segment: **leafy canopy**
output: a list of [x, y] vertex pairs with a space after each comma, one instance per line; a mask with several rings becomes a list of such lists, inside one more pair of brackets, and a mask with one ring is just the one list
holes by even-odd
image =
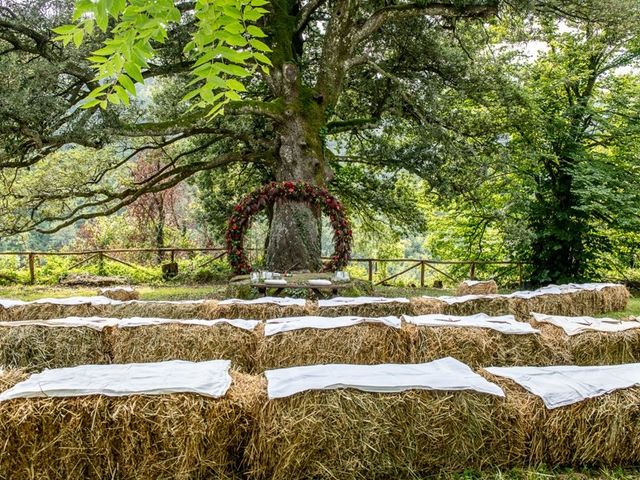
[[86, 109], [98, 106], [106, 110], [108, 103], [129, 105], [130, 95], [136, 96], [136, 83], [144, 83], [143, 69], [150, 67], [148, 61], [156, 56], [156, 45], [166, 41], [173, 25], [192, 24], [191, 38], [182, 50], [186, 60], [192, 62], [191, 73], [193, 78], [189, 85], [194, 87], [183, 99], [200, 99], [192, 104], [192, 108], [210, 108], [209, 115], [222, 113], [224, 105], [230, 101], [241, 99], [240, 93], [247, 90], [241, 80], [251, 76], [257, 67], [267, 73], [271, 62], [266, 55], [271, 50], [261, 39], [267, 35], [255, 24], [268, 12], [263, 6], [269, 3], [265, 0], [197, 0], [192, 11], [184, 18], [180, 9], [181, 3], [174, 4], [173, 0], [77, 0], [72, 20], [76, 22], [53, 29], [64, 46], [72, 42], [79, 48], [86, 36], [94, 33], [96, 26], [106, 37], [101, 48], [92, 52], [88, 59], [92, 62], [99, 85], [90, 92], [82, 107]]

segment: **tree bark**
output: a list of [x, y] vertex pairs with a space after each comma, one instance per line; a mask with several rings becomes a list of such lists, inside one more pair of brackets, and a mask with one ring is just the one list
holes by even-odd
[[[282, 120], [276, 124], [279, 144], [274, 173], [276, 181], [302, 181], [317, 185], [324, 185], [327, 179], [320, 129], [325, 122], [322, 108], [318, 96], [310, 89], [302, 86], [297, 66], [292, 63], [284, 63], [279, 72], [273, 72], [273, 80], [285, 100]], [[320, 210], [306, 204], [279, 199], [274, 205], [266, 256], [266, 265], [269, 270], [284, 272], [305, 270], [316, 271], [321, 270]]]

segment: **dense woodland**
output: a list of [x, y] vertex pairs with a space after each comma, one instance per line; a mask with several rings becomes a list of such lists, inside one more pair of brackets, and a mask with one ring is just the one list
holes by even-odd
[[[0, 236], [3, 249], [38, 249], [223, 244], [225, 225], [233, 206], [248, 193], [269, 181], [299, 179], [325, 186], [343, 202], [354, 225], [354, 256], [531, 261], [527, 274], [532, 283], [639, 277], [640, 217], [640, 3], [635, 0], [393, 2], [328, 0], [228, 2], [232, 9], [257, 8], [253, 31], [228, 24], [222, 74], [193, 72], [212, 60], [202, 58], [213, 44], [201, 38], [210, 26], [206, 1], [155, 2], [159, 12], [144, 11], [142, 0], [125, 2], [147, 18], [129, 29], [156, 28], [148, 37], [121, 44], [134, 56], [112, 65], [120, 50], [110, 46], [127, 16], [108, 15], [116, 1], [76, 2], [79, 9], [102, 5], [106, 12], [93, 12], [99, 28], [85, 27], [83, 38], [61, 41], [73, 30], [51, 30], [72, 22], [73, 0], [0, 0]], [[304, 259], [310, 269], [331, 249], [331, 232], [315, 210], [295, 204], [278, 204], [255, 222], [246, 246], [265, 248], [265, 262], [276, 269], [287, 269], [285, 251]], [[190, 41], [199, 55], [189, 54]]]

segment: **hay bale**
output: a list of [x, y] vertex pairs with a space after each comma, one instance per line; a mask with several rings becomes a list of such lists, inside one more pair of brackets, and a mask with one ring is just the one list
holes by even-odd
[[477, 297], [473, 297], [465, 301], [450, 303], [445, 303], [444, 311], [442, 313], [461, 316], [481, 313], [485, 313], [492, 316], [506, 315], [512, 313], [510, 307], [510, 299], [504, 296], [496, 295], [497, 296]]
[[562, 328], [546, 323], [539, 323], [532, 319], [531, 323], [540, 330], [547, 343], [554, 343], [558, 348], [569, 353], [570, 360], [563, 363], [568, 364], [588, 366], [593, 365], [610, 365], [640, 362], [640, 328], [617, 332], [606, 332], [588, 331], [575, 335], [568, 336]]
[[538, 404], [533, 420], [536, 427], [533, 431], [531, 442], [531, 461], [536, 464], [543, 463], [557, 465], [614, 467], [624, 465], [637, 465], [640, 461], [640, 421], [640, 388], [629, 388], [560, 408], [549, 410]]
[[211, 326], [205, 326], [186, 324], [169, 324], [109, 329], [108, 336], [113, 363], [127, 363], [156, 362], [177, 359], [191, 361], [201, 361], [221, 359], [231, 360], [234, 368], [248, 373], [255, 370], [255, 359], [259, 332], [246, 330], [224, 323]]
[[531, 312], [536, 312], [550, 315], [571, 316], [579, 316], [600, 314], [615, 311], [621, 311], [626, 309], [630, 293], [624, 285], [611, 285], [598, 290], [581, 290], [558, 294], [548, 294], [527, 298], [510, 297], [510, 309], [515, 316], [520, 319], [528, 319]]
[[405, 302], [390, 301], [383, 303], [367, 303], [359, 305], [345, 305], [326, 307], [318, 307], [318, 315], [326, 317], [353, 316], [370, 317], [399, 316], [405, 314], [411, 314], [413, 310], [411, 301]]
[[459, 284], [456, 290], [456, 295], [461, 296], [465, 295], [480, 294], [498, 294], [498, 288], [496, 283], [494, 280], [482, 281], [469, 280], [465, 280]]
[[54, 327], [24, 324], [20, 322], [9, 322], [16, 325], [6, 326], [0, 326], [0, 364], [10, 368], [23, 368], [29, 371], [38, 371], [48, 368], [56, 368], [76, 366], [84, 364], [104, 364], [109, 363], [108, 351], [100, 331], [87, 327]]
[[329, 391], [313, 391], [267, 402], [260, 412], [247, 454], [251, 477], [258, 479], [286, 480], [296, 478], [330, 479], [413, 478], [445, 471], [460, 471], [476, 468], [500, 468], [523, 464], [527, 456], [528, 421], [520, 406], [508, 399], [472, 392], [449, 392], [409, 391], [401, 393], [369, 393], [344, 389]]
[[446, 307], [446, 303], [443, 301], [435, 297], [428, 297], [414, 297], [410, 298], [410, 305], [411, 315], [419, 316], [420, 315], [436, 314], [443, 313]]
[[617, 285], [613, 286], [607, 286], [602, 290], [602, 294], [598, 296], [600, 301], [598, 307], [598, 313], [604, 313], [616, 311], [622, 311], [626, 310], [631, 294], [625, 285]]
[[261, 304], [230, 304], [222, 305], [215, 301], [208, 301], [203, 305], [202, 314], [199, 318], [213, 319], [226, 318], [232, 319], [236, 318], [262, 320], [289, 317], [305, 316], [313, 314], [316, 308], [314, 302], [307, 300], [305, 305], [292, 305], [282, 306], [267, 303]]
[[383, 363], [409, 363], [410, 359], [409, 341], [405, 331], [380, 324], [366, 323], [342, 328], [324, 329], [310, 328], [285, 332], [263, 337], [258, 345], [256, 362], [258, 371], [269, 369], [308, 365], [340, 363], [373, 365]]
[[241, 454], [253, 423], [254, 414], [265, 397], [264, 381], [257, 377], [234, 373], [232, 386], [223, 398], [217, 399], [191, 394], [118, 397], [92, 396], [69, 398], [20, 399], [0, 402], [0, 478], [94, 479], [115, 478], [139, 479], [160, 478], [193, 478], [230, 479], [239, 477]]
[[139, 294], [134, 288], [130, 287], [113, 287], [109, 288], [102, 288], [98, 291], [98, 295], [107, 297], [108, 298], [121, 301], [138, 300], [139, 298]]
[[0, 320], [5, 321], [36, 320], [45, 320], [69, 317], [95, 317], [106, 316], [109, 305], [91, 303], [87, 302], [72, 305], [68, 304], [50, 303], [43, 302], [43, 303], [28, 302], [28, 303], [13, 306], [2, 309], [0, 313]]
[[4, 369], [0, 368], [0, 392], [7, 390], [15, 385], [20, 382], [28, 378], [29, 374], [26, 370], [22, 369]]
[[149, 317], [158, 318], [181, 319], [208, 318], [204, 316], [205, 306], [208, 301], [145, 301], [133, 300], [107, 306], [107, 316], [118, 318]]
[[487, 372], [479, 372], [487, 379], [501, 386], [512, 403], [518, 403], [524, 416], [528, 418], [530, 424], [528, 444], [529, 456], [527, 463], [537, 465], [542, 464], [580, 467], [589, 466], [613, 467], [635, 465], [640, 462], [640, 421], [640, 387], [619, 390], [602, 396], [582, 401], [571, 405], [550, 410], [545, 407], [541, 399], [511, 380], [491, 375]]
[[518, 335], [506, 334], [486, 328], [416, 326], [408, 324], [403, 327], [411, 339], [411, 363], [422, 363], [449, 356], [453, 357], [473, 368], [479, 368], [487, 366], [547, 366], [570, 363], [571, 357], [567, 349], [560, 348], [558, 343], [540, 334], [524, 334]]
[[183, 319], [196, 318], [203, 318], [203, 311], [206, 301], [141, 301], [137, 300], [123, 301], [115, 300], [101, 296], [96, 297], [81, 297], [65, 299], [48, 299], [32, 302], [23, 302], [0, 309], [0, 319], [5, 321], [28, 320], [44, 320], [71, 317], [100, 317], [123, 318], [138, 317], [179, 318]]

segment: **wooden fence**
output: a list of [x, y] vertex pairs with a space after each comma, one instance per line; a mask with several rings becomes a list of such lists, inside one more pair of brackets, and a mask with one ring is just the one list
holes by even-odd
[[[454, 282], [461, 280], [445, 271], [444, 266], [464, 266], [467, 273], [466, 278], [475, 279], [478, 267], [489, 266], [503, 266], [508, 267], [505, 271], [494, 276], [494, 279], [511, 272], [517, 278], [519, 285], [523, 284], [523, 270], [527, 262], [513, 261], [448, 260], [414, 259], [401, 258], [393, 259], [361, 258], [352, 258], [351, 264], [365, 264], [369, 282], [373, 282], [375, 274], [378, 270], [378, 266], [383, 264], [408, 263], [408, 267], [394, 273], [376, 281], [375, 285], [384, 284], [418, 268], [420, 288], [426, 286], [425, 280], [427, 271], [432, 271]], [[189, 254], [198, 253], [210, 254], [211, 258], [199, 267], [205, 266], [211, 262], [223, 258], [226, 254], [226, 250], [221, 247], [210, 247], [191, 248], [169, 247], [165, 248], [142, 248], [66, 251], [6, 251], [0, 252], [0, 256], [14, 256], [25, 257], [28, 265], [30, 282], [35, 284], [36, 278], [36, 260], [39, 257], [56, 256], [83, 257], [68, 268], [73, 269], [93, 261], [103, 261], [107, 259], [135, 269], [136, 265], [117, 257], [118, 254], [145, 253], [156, 254], [159, 259], [167, 253], [170, 261], [174, 262], [178, 254], [185, 253]]]

